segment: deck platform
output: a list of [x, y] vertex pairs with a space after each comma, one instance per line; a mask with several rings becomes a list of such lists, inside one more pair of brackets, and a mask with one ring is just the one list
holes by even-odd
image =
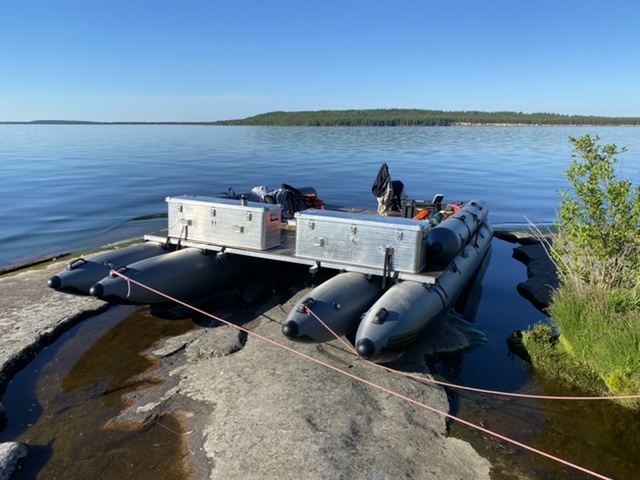
[[391, 278], [391, 279], [408, 280], [426, 284], [434, 284], [443, 272], [442, 267], [427, 264], [423, 270], [417, 273], [400, 272], [392, 270], [388, 272], [381, 268], [365, 267], [357, 264], [322, 260], [314, 258], [304, 257], [296, 255], [296, 225], [283, 222], [280, 234], [280, 245], [266, 250], [232, 247], [212, 242], [203, 242], [156, 235], [147, 235], [143, 238], [148, 241], [165, 242], [170, 244], [196, 248], [209, 251], [248, 256], [270, 260], [307, 265], [312, 269], [326, 268], [344, 271], [349, 271]]

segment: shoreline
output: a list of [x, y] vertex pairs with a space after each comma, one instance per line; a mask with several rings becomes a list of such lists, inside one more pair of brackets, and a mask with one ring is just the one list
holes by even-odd
[[[436, 414], [418, 411], [411, 405], [362, 386], [356, 381], [325, 370], [226, 326], [211, 328], [213, 322], [204, 327], [163, 341], [149, 353], [161, 366], [147, 375], [164, 380], [160, 385], [125, 396], [129, 407], [113, 420], [113, 424], [140, 425], [152, 418], [167, 414], [176, 414], [191, 432], [185, 442], [190, 454], [195, 478], [272, 478], [276, 471], [280, 478], [299, 478], [300, 469], [319, 475], [331, 476], [347, 471], [364, 475], [386, 472], [390, 475], [399, 471], [412, 478], [429, 478], [418, 467], [429, 463], [441, 478], [458, 478], [464, 471], [467, 478], [489, 478], [490, 464], [465, 442], [447, 436], [447, 419]], [[0, 322], [0, 392], [4, 392], [8, 380], [42, 349], [71, 327], [109, 308], [107, 304], [91, 297], [78, 297], [59, 293], [46, 287], [46, 280], [66, 265], [58, 259], [43, 267], [0, 276], [4, 294], [0, 303], [7, 314]], [[447, 412], [451, 409], [444, 389], [384, 373], [354, 358], [337, 340], [323, 344], [291, 344], [297, 351], [400, 392]], [[281, 325], [290, 307], [308, 290], [303, 289], [284, 301], [273, 295], [264, 298], [272, 285], [261, 285], [240, 293], [244, 306], [230, 307], [228, 316], [265, 338], [282, 342]], [[423, 349], [442, 349], [447, 342], [450, 349], [464, 348], [467, 337], [459, 325], [446, 323]], [[404, 356], [395, 368], [429, 376], [429, 371], [420, 354], [412, 357]], [[260, 471], [246, 470], [248, 465], [260, 466]], [[288, 452], [297, 452], [294, 459], [282, 453]], [[244, 457], [234, 456], [234, 451], [244, 451]]]
[[0, 125], [33, 125], [66, 126], [175, 126], [237, 127], [303, 127], [314, 128], [325, 127], [348, 128], [360, 128], [364, 127], [375, 128], [440, 128], [463, 127], [543, 127], [598, 127], [627, 128], [640, 127], [640, 124], [628, 123], [603, 123], [541, 123], [477, 122], [456, 122], [446, 125], [280, 125], [241, 123], [226, 124], [222, 121], [200, 122], [165, 122], [161, 121], [153, 122], [128, 122], [124, 121], [108, 122], [86, 121], [34, 121], [0, 121]]

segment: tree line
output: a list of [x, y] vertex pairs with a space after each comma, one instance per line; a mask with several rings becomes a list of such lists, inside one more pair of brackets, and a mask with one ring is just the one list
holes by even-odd
[[280, 126], [443, 126], [466, 125], [635, 125], [640, 125], [640, 117], [614, 117], [567, 115], [548, 113], [496, 112], [424, 110], [418, 109], [369, 109], [367, 110], [330, 110], [289, 112], [275, 111], [241, 119], [212, 122], [217, 125]]
[[444, 126], [467, 125], [543, 125], [640, 126], [640, 117], [617, 117], [566, 115], [549, 113], [495, 112], [469, 111], [452, 111], [413, 109], [356, 109], [347, 110], [296, 111], [292, 112], [278, 111], [265, 113], [245, 118], [208, 122], [99, 122], [64, 120], [39, 120], [28, 122], [0, 122], [0, 124], [59, 124], [118, 125], [232, 125], [255, 126], [364, 126], [371, 127], [382, 126]]

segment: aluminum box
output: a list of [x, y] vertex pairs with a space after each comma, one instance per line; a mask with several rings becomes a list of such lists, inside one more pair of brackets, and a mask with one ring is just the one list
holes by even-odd
[[170, 237], [216, 245], [262, 250], [266, 250], [280, 245], [281, 215], [281, 206], [256, 202], [244, 202], [234, 199], [186, 195], [166, 198], [168, 205], [168, 233]]
[[330, 262], [352, 264], [362, 267], [370, 267], [384, 270], [387, 247], [390, 254], [390, 270], [409, 273], [418, 273], [424, 268], [426, 259], [427, 224], [410, 219], [395, 217], [387, 217], [369, 214], [322, 210], [307, 210], [296, 213], [296, 256]]

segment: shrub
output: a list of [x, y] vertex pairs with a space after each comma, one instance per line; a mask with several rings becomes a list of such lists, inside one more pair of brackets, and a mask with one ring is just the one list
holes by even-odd
[[555, 232], [546, 244], [550, 256], [558, 268], [560, 286], [553, 294], [548, 312], [559, 333], [557, 337], [552, 336], [549, 329], [536, 325], [522, 337], [534, 365], [548, 372], [556, 367], [555, 375], [565, 379], [573, 378], [583, 388], [594, 391], [605, 385], [610, 393], [617, 395], [640, 394], [640, 186], [634, 188], [630, 181], [617, 179], [615, 170], [616, 156], [624, 152], [614, 145], [598, 146], [599, 137], [586, 136], [579, 138], [569, 137], [575, 148], [572, 162], [565, 174], [574, 192], [560, 191], [561, 200]]
[[599, 138], [586, 135], [580, 138], [569, 137], [575, 148], [572, 161], [565, 175], [573, 189], [573, 195], [566, 190], [560, 191], [561, 200], [556, 226], [558, 234], [551, 249], [552, 257], [558, 266], [562, 281], [566, 281], [570, 277], [587, 284], [602, 284], [616, 288], [638, 288], [640, 277], [638, 270], [640, 263], [640, 186], [633, 187], [629, 180], [620, 180], [616, 178], [615, 165], [618, 161], [616, 157], [627, 149], [620, 150], [613, 144], [602, 147], [598, 145]]

